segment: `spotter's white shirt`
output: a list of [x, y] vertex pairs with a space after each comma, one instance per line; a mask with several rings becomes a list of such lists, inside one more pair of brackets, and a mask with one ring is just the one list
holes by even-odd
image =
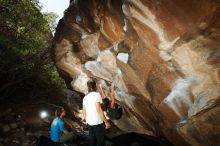
[[83, 106], [85, 107], [86, 115], [86, 120], [87, 124], [92, 125], [90, 126], [95, 125], [102, 124], [103, 122], [96, 108], [96, 104], [98, 101], [101, 105], [102, 101], [102, 99], [100, 94], [97, 92], [91, 92], [87, 94], [83, 99]]

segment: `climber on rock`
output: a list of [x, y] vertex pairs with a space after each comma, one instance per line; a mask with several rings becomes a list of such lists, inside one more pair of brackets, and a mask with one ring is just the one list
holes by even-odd
[[115, 89], [114, 89], [115, 87], [112, 82], [111, 87], [110, 96], [111, 100], [108, 99], [106, 95], [102, 88], [101, 83], [98, 87], [98, 90], [103, 99], [103, 110], [106, 111], [108, 117], [113, 120], [117, 120], [121, 118], [123, 110], [122, 109], [120, 105], [116, 103], [115, 99], [117, 95], [116, 94]]

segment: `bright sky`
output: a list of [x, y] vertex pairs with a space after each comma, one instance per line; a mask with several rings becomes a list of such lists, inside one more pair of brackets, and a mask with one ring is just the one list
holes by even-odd
[[61, 19], [63, 16], [63, 14], [66, 8], [68, 8], [69, 4], [69, 1], [71, 0], [39, 0], [39, 1], [43, 7], [42, 11], [45, 12], [56, 12], [54, 13], [58, 14], [58, 18], [56, 20], [57, 24], [60, 18]]

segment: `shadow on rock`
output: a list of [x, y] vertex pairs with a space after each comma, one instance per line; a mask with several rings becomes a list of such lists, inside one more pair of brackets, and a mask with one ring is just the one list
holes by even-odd
[[160, 139], [155, 137], [142, 134], [134, 133], [128, 133], [126, 134], [120, 135], [111, 139], [108, 139], [106, 145], [107, 146], [174, 146], [168, 140], [164, 139]]

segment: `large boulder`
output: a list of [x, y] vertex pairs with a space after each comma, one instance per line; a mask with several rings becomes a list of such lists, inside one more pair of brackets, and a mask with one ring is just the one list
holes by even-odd
[[[85, 94], [88, 92], [87, 81], [94, 79], [102, 82], [107, 86], [112, 82], [116, 87], [117, 101], [123, 103], [124, 111], [123, 117], [117, 121], [113, 121], [117, 127], [126, 132], [136, 132], [160, 137], [161, 136], [168, 138], [175, 145], [220, 145], [220, 141], [217, 140], [220, 135], [220, 131], [219, 126], [215, 124], [220, 122], [218, 115], [220, 109], [218, 108], [220, 96], [220, 21], [220, 5], [219, 0], [162, 0], [72, 0], [69, 7], [65, 12], [64, 16], [59, 22], [53, 41], [52, 50], [53, 59], [60, 74], [65, 80], [70, 89]], [[105, 91], [107, 95], [109, 92], [108, 86]]]

